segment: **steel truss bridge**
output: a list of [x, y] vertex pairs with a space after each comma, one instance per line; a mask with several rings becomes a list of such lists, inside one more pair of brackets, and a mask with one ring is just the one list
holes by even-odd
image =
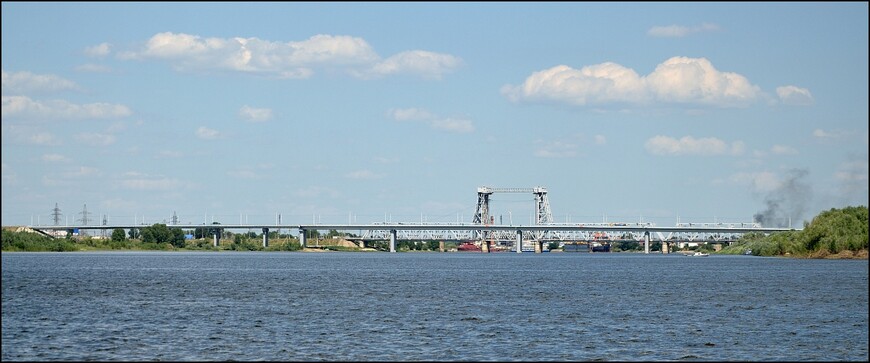
[[[768, 233], [796, 230], [792, 228], [763, 228], [757, 223], [679, 223], [673, 227], [661, 227], [651, 223], [554, 223], [551, 212], [546, 188], [502, 188], [480, 187], [478, 191], [478, 200], [473, 223], [388, 223], [352, 224], [169, 224], [173, 228], [190, 229], [203, 228], [214, 230], [263, 229], [263, 246], [268, 246], [268, 231], [281, 229], [298, 230], [301, 246], [306, 247], [306, 231], [332, 230], [359, 233], [353, 239], [363, 241], [390, 240], [390, 252], [395, 252], [395, 241], [401, 240], [425, 241], [429, 240], [446, 241], [471, 241], [488, 246], [495, 244], [513, 243], [517, 252], [522, 252], [524, 245], [532, 245], [539, 252], [542, 243], [549, 241], [571, 242], [584, 241], [619, 241], [632, 240], [645, 243], [645, 252], [649, 254], [649, 245], [652, 240], [667, 243], [678, 241], [683, 242], [730, 242], [738, 239], [742, 234], [752, 232]], [[489, 200], [492, 193], [533, 193], [536, 219], [534, 225], [494, 225], [494, 219], [489, 213]], [[53, 236], [49, 231], [138, 229], [149, 226], [136, 224], [86, 225], [47, 226], [39, 225], [27, 227], [38, 232]], [[217, 247], [219, 236], [215, 231], [214, 242]]]

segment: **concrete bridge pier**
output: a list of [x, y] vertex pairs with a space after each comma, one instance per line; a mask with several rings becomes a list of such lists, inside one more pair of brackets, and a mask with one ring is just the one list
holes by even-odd
[[390, 252], [396, 252], [396, 244], [397, 234], [397, 230], [391, 230], [390, 233]]
[[535, 243], [534, 247], [535, 249], [535, 253], [542, 253], [543, 249], [543, 242], [541, 241], [536, 241], [533, 243]]
[[359, 248], [364, 249], [365, 247], [365, 241], [363, 240], [359, 240], [358, 244]]
[[516, 240], [515, 245], [516, 249], [516, 253], [522, 253], [522, 230], [517, 230], [516, 233]]
[[213, 243], [214, 247], [218, 247], [219, 245], [218, 238], [218, 234], [216, 231], [213, 235]]
[[263, 236], [263, 246], [264, 248], [268, 247], [268, 242], [269, 236], [268, 238], [269, 233], [269, 229], [267, 228], [262, 228]]
[[306, 248], [306, 232], [308, 232], [304, 229], [299, 229], [299, 239], [300, 245], [302, 248]]
[[490, 241], [486, 240], [485, 240], [481, 242], [481, 252], [485, 253], [489, 253], [490, 251]]
[[645, 254], [649, 254], [650, 252], [650, 235], [649, 231], [645, 231], [644, 234], [644, 246]]
[[670, 252], [669, 242], [663, 241], [662, 244], [662, 254], [669, 254]]
[[445, 250], [445, 242], [443, 241], [439, 241], [439, 252], [444, 252]]

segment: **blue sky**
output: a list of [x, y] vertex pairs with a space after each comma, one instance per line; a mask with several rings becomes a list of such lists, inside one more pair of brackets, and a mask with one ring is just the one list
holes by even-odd
[[[808, 220], [823, 210], [868, 204], [868, 3], [83, 3], [2, 3], [2, 225], [53, 224], [52, 209], [60, 207], [62, 224], [79, 222], [86, 207], [91, 221], [159, 223], [177, 215], [181, 222], [273, 223], [279, 213], [283, 223], [470, 222], [474, 214], [478, 187], [546, 187], [555, 222], [651, 222], [667, 227], [679, 222], [750, 222], [759, 216], [770, 226]], [[502, 223], [530, 224], [534, 207], [532, 194], [493, 194], [491, 212]]]

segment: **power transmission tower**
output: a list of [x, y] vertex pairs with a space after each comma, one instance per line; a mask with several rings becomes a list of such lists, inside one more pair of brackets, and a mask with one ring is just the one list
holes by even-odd
[[53, 210], [52, 209], [52, 213], [54, 224], [55, 226], [59, 225], [60, 220], [62, 215], [61, 212], [56, 202], [56, 204]]
[[[90, 221], [89, 217], [88, 217], [90, 213], [87, 211], [86, 204], [84, 204], [83, 211], [81, 212], [80, 213], [82, 217], [79, 220], [83, 226], [87, 226]], [[80, 230], [80, 235], [84, 236], [85, 234], [84, 230]]]

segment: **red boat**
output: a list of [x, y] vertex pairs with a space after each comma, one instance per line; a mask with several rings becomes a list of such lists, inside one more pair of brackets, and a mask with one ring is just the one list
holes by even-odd
[[480, 252], [482, 251], [481, 247], [478, 246], [472, 243], [466, 242], [464, 242], [457, 247], [457, 250], [463, 252]]

